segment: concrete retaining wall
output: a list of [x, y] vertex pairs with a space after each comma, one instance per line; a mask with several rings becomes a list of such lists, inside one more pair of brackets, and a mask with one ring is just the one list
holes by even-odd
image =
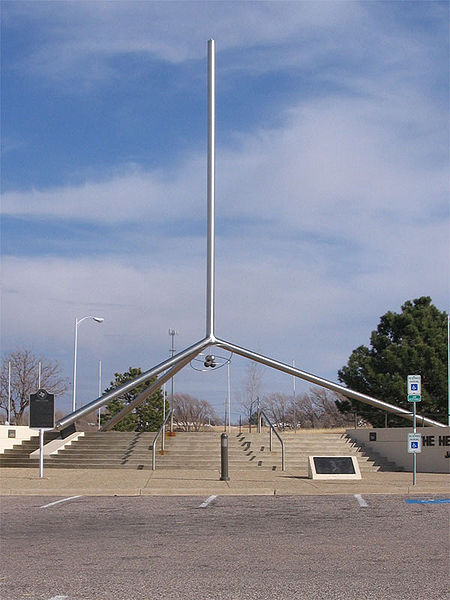
[[40, 434], [38, 430], [29, 428], [28, 426], [4, 425], [0, 425], [0, 455], [7, 449], [11, 449], [15, 445], [21, 444], [24, 441], [29, 440], [32, 436]]
[[[347, 433], [351, 439], [363, 444], [370, 450], [374, 451], [394, 462], [406, 471], [412, 471], [413, 458], [407, 451], [407, 434], [413, 431], [412, 427], [399, 428], [348, 429]], [[450, 427], [418, 427], [416, 432], [422, 434], [422, 452], [417, 455], [417, 472], [450, 473]]]

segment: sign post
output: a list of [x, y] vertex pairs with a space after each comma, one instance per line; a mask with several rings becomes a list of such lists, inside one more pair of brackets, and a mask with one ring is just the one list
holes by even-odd
[[416, 431], [416, 404], [421, 401], [421, 375], [407, 375], [408, 401], [413, 403], [413, 434], [408, 434], [408, 452], [413, 454], [413, 485], [416, 486], [417, 458], [417, 454], [421, 452], [421, 436]]
[[39, 477], [43, 478], [44, 438], [44, 431], [47, 429], [54, 429], [54, 395], [49, 393], [44, 389], [39, 389], [36, 393], [30, 395], [29, 416], [29, 428], [39, 428], [40, 453], [39, 470]]

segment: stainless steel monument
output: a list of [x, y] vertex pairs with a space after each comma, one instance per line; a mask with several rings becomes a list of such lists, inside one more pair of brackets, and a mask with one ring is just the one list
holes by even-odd
[[[103, 431], [110, 429], [137, 406], [144, 401], [206, 348], [213, 346], [220, 348], [320, 386], [388, 412], [402, 416], [409, 420], [413, 419], [412, 412], [350, 389], [271, 358], [216, 337], [215, 330], [215, 43], [211, 38], [208, 42], [208, 107], [207, 216], [208, 221], [207, 238], [207, 276], [206, 299], [206, 336], [201, 340], [142, 374], [133, 380], [103, 395], [59, 420], [55, 427], [59, 429], [64, 429], [83, 416], [98, 409], [124, 393], [157, 376], [157, 380], [119, 413], [102, 427]], [[420, 416], [420, 422], [427, 426], [446, 426], [429, 418]]]

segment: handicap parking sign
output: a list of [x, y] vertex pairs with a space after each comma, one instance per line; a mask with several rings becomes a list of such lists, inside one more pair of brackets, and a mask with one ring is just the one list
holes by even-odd
[[408, 453], [421, 453], [421, 434], [417, 433], [408, 433], [408, 445], [407, 449]]

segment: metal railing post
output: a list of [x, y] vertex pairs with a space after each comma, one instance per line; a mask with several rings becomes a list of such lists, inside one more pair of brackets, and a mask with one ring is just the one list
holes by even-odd
[[284, 442], [279, 434], [263, 410], [261, 410], [261, 414], [266, 420], [269, 426], [270, 435], [269, 440], [270, 438], [270, 442], [269, 447], [271, 452], [272, 450], [272, 431], [273, 431], [279, 440], [281, 445], [282, 461], [282, 471], [285, 471], [286, 466], [285, 455], [285, 446]]
[[153, 441], [152, 446], [152, 470], [156, 470], [156, 444], [158, 439], [161, 434], [165, 429], [165, 426], [170, 417], [172, 413], [172, 410], [170, 409], [166, 416], [166, 417], [156, 435]]

